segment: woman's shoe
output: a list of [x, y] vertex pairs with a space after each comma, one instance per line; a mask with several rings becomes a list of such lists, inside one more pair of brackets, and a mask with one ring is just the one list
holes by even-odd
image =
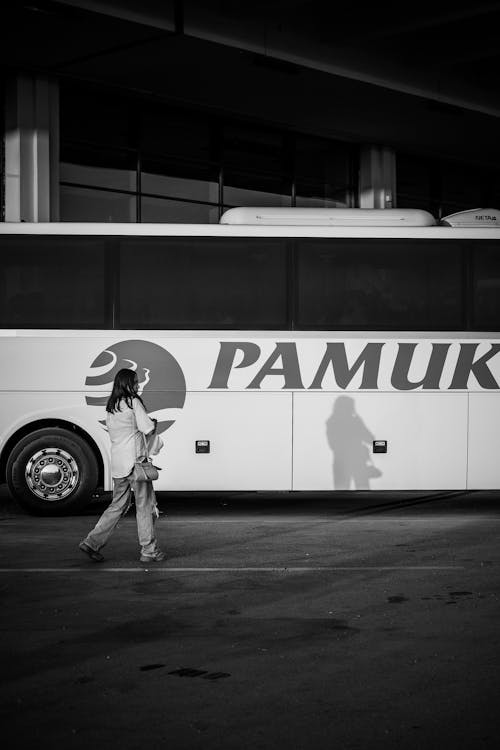
[[89, 546], [86, 542], [82, 541], [79, 545], [80, 550], [89, 556], [93, 561], [97, 562], [101, 562], [104, 560], [104, 556], [100, 553]]
[[159, 550], [158, 550], [150, 554], [141, 553], [140, 560], [142, 562], [159, 562], [165, 559], [165, 553]]

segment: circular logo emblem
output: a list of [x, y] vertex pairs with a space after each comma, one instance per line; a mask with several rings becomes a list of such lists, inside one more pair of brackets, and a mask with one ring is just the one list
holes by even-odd
[[[127, 368], [137, 372], [139, 383], [139, 393], [149, 414], [162, 410], [184, 407], [186, 395], [186, 385], [184, 375], [178, 362], [169, 352], [159, 345], [143, 340], [126, 340], [108, 347], [95, 358], [91, 365], [91, 374], [85, 379], [85, 385], [101, 390], [111, 391], [115, 375], [121, 368]], [[105, 406], [109, 395], [86, 395], [86, 403], [91, 406]], [[166, 431], [176, 420], [158, 421], [157, 429], [159, 433]]]

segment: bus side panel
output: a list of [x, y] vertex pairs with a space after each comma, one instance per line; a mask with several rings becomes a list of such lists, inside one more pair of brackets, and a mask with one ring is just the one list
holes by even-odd
[[[188, 392], [181, 419], [177, 420], [174, 426], [162, 435], [165, 446], [153, 462], [164, 468], [155, 487], [159, 490], [188, 491], [291, 490], [291, 441], [292, 397], [291, 393], [239, 392]], [[210, 440], [210, 453], [195, 453], [195, 445], [198, 440]]]
[[[436, 393], [308, 393], [294, 394], [293, 490], [426, 490], [463, 489], [466, 485], [467, 432], [467, 393]], [[387, 441], [387, 453], [373, 453], [373, 440]]]
[[500, 393], [470, 393], [469, 398], [469, 441], [468, 464], [468, 477], [467, 488], [472, 489], [500, 489]]

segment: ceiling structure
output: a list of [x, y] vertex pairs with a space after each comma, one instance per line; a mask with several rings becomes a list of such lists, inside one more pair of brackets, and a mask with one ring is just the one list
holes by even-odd
[[421, 0], [418, 4], [388, 3], [361, 10], [356, 4], [294, 0], [254, 0], [250, 3], [195, 0], [70, 0], [58, 2], [34, 0], [3, 5], [4, 38], [0, 51], [0, 62], [5, 69], [33, 71], [69, 81], [76, 80], [101, 84], [187, 104], [236, 113], [277, 124], [334, 137], [371, 140], [406, 148], [412, 146], [456, 159], [464, 149], [471, 162], [500, 164], [500, 146], [497, 134], [500, 111], [500, 44], [498, 40], [500, 4], [467, 0], [436, 2]]

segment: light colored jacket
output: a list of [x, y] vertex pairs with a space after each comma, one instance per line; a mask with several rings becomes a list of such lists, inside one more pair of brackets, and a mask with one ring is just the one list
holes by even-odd
[[149, 416], [138, 398], [133, 398], [131, 409], [122, 398], [118, 410], [114, 413], [106, 412], [106, 424], [111, 442], [111, 472], [113, 478], [122, 478], [128, 476], [132, 471], [137, 460], [141, 460], [146, 456], [145, 437], [155, 429], [155, 424]]

